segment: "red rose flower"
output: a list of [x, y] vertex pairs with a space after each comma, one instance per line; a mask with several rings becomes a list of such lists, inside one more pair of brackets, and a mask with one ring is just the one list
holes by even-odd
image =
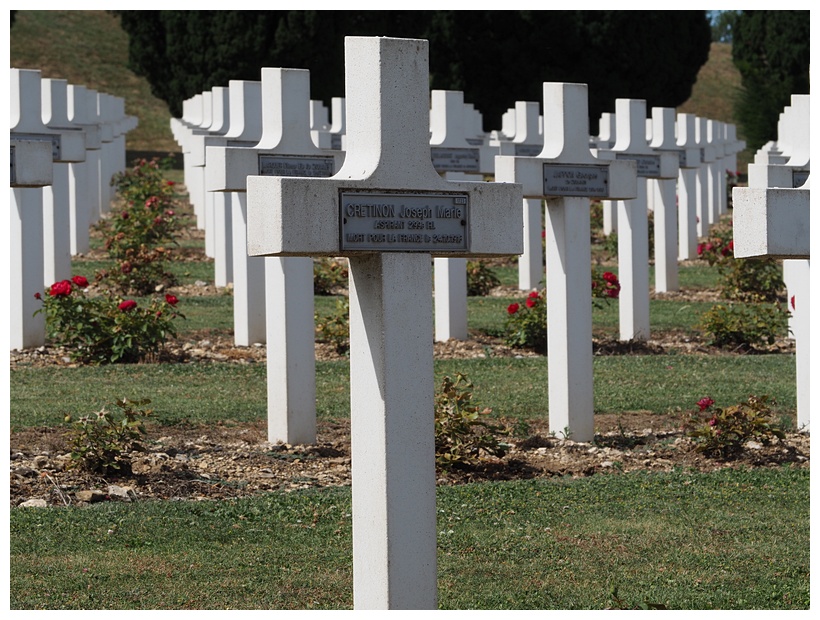
[[793, 309], [796, 309], [795, 304], [795, 295], [791, 296], [790, 302]]
[[165, 214], [169, 217], [173, 217], [175, 214], [176, 213], [172, 210], [166, 210]]
[[715, 426], [717, 423], [717, 419], [714, 417], [710, 419], [708, 423], [711, 426]]
[[35, 298], [39, 300], [40, 299], [42, 299], [42, 297], [40, 293], [38, 292], [37, 291], [34, 295]]
[[177, 297], [171, 294], [166, 294], [165, 297], [166, 302], [170, 305], [175, 306], [178, 302], [179, 301]]
[[617, 276], [611, 272], [607, 272], [602, 273], [602, 278], [607, 282], [613, 284], [618, 282]]
[[546, 230], [542, 230], [541, 236], [543, 237], [541, 238], [545, 238], [546, 236]]
[[613, 288], [608, 288], [606, 292], [607, 296], [611, 298], [617, 298], [619, 295], [619, 289]]
[[700, 410], [703, 411], [709, 407], [714, 404], [714, 400], [709, 397], [705, 397], [700, 399], [697, 404]]
[[127, 211], [123, 211], [121, 214], [121, 218], [125, 220], [129, 219], [129, 214]]
[[527, 298], [526, 302], [525, 303], [528, 308], [531, 308], [535, 306], [537, 304], [536, 303], [535, 299], [531, 298]]
[[88, 279], [83, 276], [77, 275], [72, 277], [72, 282], [81, 288], [86, 288], [89, 284]]
[[122, 311], [128, 311], [136, 307], [137, 305], [136, 301], [132, 300], [125, 300], [118, 305], [118, 308]]
[[539, 297], [539, 293], [536, 291], [534, 290], [530, 292], [528, 297], [532, 299], [536, 299]]
[[58, 297], [62, 296], [66, 296], [70, 295], [72, 287], [71, 288], [71, 283], [68, 279], [55, 283], [49, 288], [48, 292], [50, 296]]
[[520, 307], [518, 303], [513, 303], [508, 306], [507, 311], [510, 315], [514, 314], [518, 311]]
[[702, 255], [704, 248], [704, 244], [700, 243], [697, 246], [697, 253], [699, 256]]
[[166, 183], [166, 185], [170, 186], [174, 186], [175, 184], [175, 182], [171, 180], [167, 180]]
[[152, 196], [145, 201], [145, 207], [148, 209], [155, 207], [158, 203], [160, 198], [156, 196]]

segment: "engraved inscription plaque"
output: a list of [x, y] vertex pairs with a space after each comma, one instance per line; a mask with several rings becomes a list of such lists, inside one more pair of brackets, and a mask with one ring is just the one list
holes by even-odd
[[15, 133], [14, 138], [19, 140], [40, 141], [50, 141], [52, 144], [52, 157], [54, 161], [59, 161], [61, 154], [61, 138], [59, 134], [19, 134]]
[[515, 144], [514, 148], [515, 156], [535, 157], [539, 155], [543, 149], [542, 145], [532, 144]]
[[334, 163], [333, 157], [321, 156], [300, 156], [265, 154], [259, 154], [259, 176], [318, 177], [329, 177], [333, 175]]
[[472, 148], [455, 148], [433, 147], [431, 150], [431, 157], [434, 168], [438, 172], [456, 171], [465, 172], [479, 172], [479, 150]]
[[616, 159], [623, 160], [632, 160], [636, 162], [636, 171], [638, 177], [655, 178], [660, 178], [660, 156], [652, 154], [643, 154], [639, 155], [626, 153], [616, 153]]
[[608, 165], [572, 165], [550, 164], [545, 163], [543, 167], [544, 183], [544, 196], [595, 197], [606, 198], [609, 194], [608, 175], [609, 177]]
[[793, 169], [792, 174], [793, 188], [798, 188], [804, 185], [807, 180], [808, 180], [810, 171], [801, 169]]
[[346, 191], [340, 190], [340, 246], [342, 251], [395, 252], [425, 252], [433, 254], [469, 250], [469, 244], [467, 237], [469, 212], [469, 196], [464, 193], [419, 193]]

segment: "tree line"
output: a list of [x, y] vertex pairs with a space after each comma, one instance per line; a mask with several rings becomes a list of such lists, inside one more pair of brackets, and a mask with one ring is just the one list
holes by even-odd
[[459, 90], [485, 117], [485, 130], [500, 127], [500, 116], [518, 100], [542, 101], [542, 82], [554, 81], [588, 83], [591, 132], [597, 132], [597, 121], [603, 111], [613, 111], [615, 98], [642, 98], [651, 106], [676, 107], [688, 99], [700, 68], [708, 58], [712, 30], [704, 11], [163, 11], [117, 11], [130, 40], [129, 61], [132, 71], [149, 79], [154, 95], [168, 103], [173, 116], [181, 116], [183, 100], [217, 86], [227, 86], [229, 80], [259, 80], [261, 67], [305, 68], [311, 71], [311, 97], [329, 103], [332, 97], [344, 96], [344, 36], [387, 36], [430, 40], [430, 84], [432, 89]]

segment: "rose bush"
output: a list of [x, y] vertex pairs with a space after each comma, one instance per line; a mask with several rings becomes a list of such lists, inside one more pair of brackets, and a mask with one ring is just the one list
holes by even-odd
[[173, 182], [165, 180], [162, 175], [162, 168], [156, 159], [149, 161], [141, 158], [131, 168], [114, 176], [112, 182], [125, 205], [119, 213], [104, 221], [103, 226], [107, 227], [106, 249], [116, 264], [115, 268], [97, 271], [96, 279], [124, 293], [147, 294], [153, 291], [158, 284], [170, 285], [175, 282], [174, 276], [167, 270], [167, 264], [172, 258], [172, 253], [168, 246], [176, 244], [179, 228], [179, 223], [175, 209], [176, 200]]
[[505, 325], [506, 334], [505, 342], [508, 346], [529, 348], [546, 354], [547, 340], [547, 325], [545, 291], [532, 290], [522, 304], [512, 303], [507, 308], [507, 317]]
[[134, 363], [158, 354], [165, 344], [167, 338], [176, 334], [173, 319], [185, 317], [176, 308], [178, 301], [173, 295], [166, 295], [165, 300], [151, 299], [147, 306], [141, 308], [135, 300], [124, 300], [109, 294], [93, 296], [87, 294], [88, 280], [82, 276], [75, 276], [70, 280], [59, 281], [46, 289], [46, 295], [34, 294], [44, 305], [36, 312], [45, 314], [48, 339], [56, 345], [64, 347], [72, 359], [84, 363]]

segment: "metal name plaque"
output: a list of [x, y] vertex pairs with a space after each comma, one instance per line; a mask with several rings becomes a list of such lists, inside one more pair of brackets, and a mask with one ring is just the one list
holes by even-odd
[[792, 188], [798, 188], [804, 185], [808, 179], [810, 172], [809, 170], [796, 169], [792, 171], [792, 182], [793, 180]]
[[258, 143], [258, 141], [252, 141], [231, 139], [227, 141], [226, 146], [231, 147], [235, 147], [250, 148], [255, 147]]
[[340, 191], [340, 227], [342, 251], [393, 252], [425, 252], [431, 254], [468, 251], [469, 247], [467, 236], [469, 212], [469, 196], [465, 193], [380, 193]]
[[607, 165], [571, 165], [549, 164], [544, 163], [543, 167], [544, 183], [544, 196], [595, 197], [605, 198], [609, 196], [609, 185], [608, 181], [609, 171]]
[[265, 154], [259, 154], [259, 176], [268, 176], [309, 177], [329, 177], [334, 175], [334, 158], [325, 156], [296, 156]]
[[543, 149], [543, 145], [531, 144], [514, 144], [514, 150], [515, 156], [535, 157], [539, 155]]
[[625, 153], [617, 153], [615, 159], [624, 160], [632, 160], [636, 162], [636, 172], [638, 177], [653, 178], [660, 178], [660, 156], [651, 154], [641, 155], [637, 155]]
[[61, 151], [61, 138], [60, 134], [22, 134], [14, 133], [12, 139], [34, 141], [50, 141], [52, 144], [52, 159], [55, 161], [60, 161]]
[[431, 157], [434, 168], [437, 172], [455, 171], [468, 172], [478, 172], [480, 167], [479, 160], [479, 150], [472, 148], [456, 148], [434, 147], [431, 150]]

